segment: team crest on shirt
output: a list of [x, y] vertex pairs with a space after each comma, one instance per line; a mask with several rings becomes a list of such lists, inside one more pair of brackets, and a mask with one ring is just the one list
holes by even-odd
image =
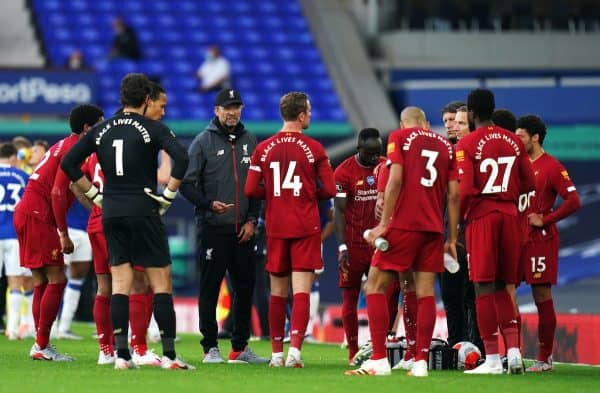
[[51, 254], [51, 259], [56, 260], [58, 257], [60, 250], [56, 248], [54, 249], [52, 249]]
[[456, 160], [460, 162], [464, 161], [464, 151], [462, 150], [460, 150], [456, 152]]
[[567, 171], [566, 170], [562, 170], [564, 171], [561, 171], [561, 175], [562, 175], [564, 179], [569, 181], [571, 180], [569, 175]]
[[388, 142], [387, 150], [387, 154], [389, 154], [395, 151], [395, 142], [390, 142], [389, 144]]
[[338, 193], [343, 191], [342, 185], [340, 183], [336, 183], [336, 190]]
[[373, 186], [375, 183], [375, 181], [374, 176], [367, 176], [367, 178], [366, 179], [369, 186]]

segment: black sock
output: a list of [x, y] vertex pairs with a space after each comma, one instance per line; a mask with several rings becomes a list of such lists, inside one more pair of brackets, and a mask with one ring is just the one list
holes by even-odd
[[167, 293], [159, 293], [154, 295], [154, 315], [161, 335], [161, 339], [163, 350], [163, 355], [172, 360], [175, 359], [176, 355], [174, 343], [176, 327], [175, 311], [174, 310], [172, 295]]
[[116, 349], [117, 349], [117, 356], [126, 360], [130, 360], [131, 357], [128, 346], [128, 336], [129, 314], [129, 297], [122, 294], [113, 294], [111, 297], [111, 301], [110, 310]]

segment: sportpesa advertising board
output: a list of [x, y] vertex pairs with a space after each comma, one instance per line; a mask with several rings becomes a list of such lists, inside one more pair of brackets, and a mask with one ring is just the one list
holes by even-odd
[[96, 94], [96, 82], [95, 75], [90, 72], [56, 71], [30, 70], [0, 70], [0, 114], [34, 114], [38, 115], [43, 114], [68, 114], [74, 105], [91, 102], [95, 102]]

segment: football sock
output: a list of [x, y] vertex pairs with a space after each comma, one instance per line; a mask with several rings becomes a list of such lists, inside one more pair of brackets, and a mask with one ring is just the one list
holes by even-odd
[[539, 347], [539, 352], [537, 360], [547, 361], [548, 357], [553, 353], [553, 343], [556, 327], [556, 315], [553, 303], [553, 299], [551, 299], [536, 304], [538, 311], [538, 316], [539, 320], [538, 325]]
[[386, 293], [388, 307], [389, 323], [388, 331], [393, 331], [394, 325], [395, 320], [398, 313], [398, 300], [400, 292], [400, 284], [398, 280], [393, 280], [388, 286]]
[[522, 343], [522, 320], [521, 315], [519, 312], [517, 315], [517, 320], [518, 338], [518, 346], [521, 351], [522, 349], [521, 347]]
[[480, 335], [485, 347], [486, 356], [497, 354], [499, 353], [497, 332], [498, 326], [497, 318], [494, 301], [494, 293], [490, 294], [482, 295], [476, 297], [476, 310], [478, 327], [480, 332]]
[[32, 304], [32, 312], [34, 320], [35, 327], [36, 332], [39, 326], [40, 308], [42, 298], [47, 286], [47, 283], [45, 283], [34, 287], [33, 299]]
[[272, 349], [272, 353], [283, 353], [283, 342], [285, 326], [287, 298], [273, 295], [271, 295], [268, 313], [270, 334]]
[[416, 346], [417, 350], [415, 358], [416, 361], [423, 360], [429, 361], [428, 354], [436, 319], [436, 315], [435, 300], [434, 296], [427, 296], [417, 300], [418, 305], [417, 334]]
[[360, 291], [360, 288], [342, 288], [342, 321], [348, 345], [349, 359], [352, 359], [358, 350], [358, 327], [357, 304]]
[[293, 295], [292, 311], [290, 333], [290, 346], [301, 350], [309, 318], [310, 308], [310, 301], [308, 293], [297, 293]]
[[515, 313], [514, 304], [509, 294], [506, 290], [501, 290], [494, 293], [494, 300], [497, 320], [505, 341], [505, 345], [507, 349], [514, 348], [518, 348], [518, 322]]
[[96, 326], [100, 348], [104, 353], [112, 355], [113, 349], [113, 335], [112, 324], [110, 316], [110, 298], [98, 295], [95, 298], [93, 309], [93, 315]]
[[35, 292], [32, 290], [28, 291], [25, 291], [23, 295], [24, 295], [25, 305], [25, 309], [24, 322], [23, 320], [21, 324], [23, 324], [23, 322], [28, 325], [30, 329], [33, 329], [35, 325], [33, 316], [32, 311], [33, 293]]
[[146, 294], [133, 294], [129, 296], [129, 319], [132, 331], [131, 338], [131, 347], [139, 354], [144, 354], [147, 350], [146, 335], [147, 325], [147, 314], [148, 308], [146, 303], [148, 298]]
[[7, 333], [16, 334], [18, 329], [21, 312], [22, 298], [22, 294], [20, 289], [10, 289], [8, 295], [7, 304], [8, 302], [7, 322], [6, 329]]
[[70, 330], [73, 318], [78, 306], [84, 279], [69, 279], [63, 297], [63, 303], [58, 330], [59, 333], [63, 333]]
[[407, 350], [404, 356], [405, 361], [415, 357], [416, 353], [417, 328], [418, 308], [417, 306], [416, 291], [410, 291], [408, 292], [404, 292], [403, 297], [403, 321], [405, 330], [405, 334], [407, 342]]
[[129, 315], [129, 300], [127, 295], [121, 294], [113, 294], [111, 297], [110, 311], [113, 330], [113, 334], [118, 357], [126, 360], [130, 360], [131, 356], [128, 345], [128, 327], [129, 323], [128, 319]]
[[58, 283], [48, 284], [41, 300], [40, 306], [39, 325], [37, 332], [37, 337], [36, 341], [40, 349], [44, 349], [48, 345], [50, 332], [53, 323], [57, 316], [66, 283]]
[[381, 293], [374, 293], [366, 296], [369, 325], [373, 350], [371, 359], [377, 360], [387, 357], [387, 352], [385, 343], [389, 322], [389, 317], [387, 304], [385, 294]]
[[158, 293], [154, 295], [154, 313], [160, 332], [163, 351], [163, 355], [172, 360], [176, 358], [175, 345], [174, 345], [176, 326], [176, 318], [173, 303], [172, 294], [166, 293]]

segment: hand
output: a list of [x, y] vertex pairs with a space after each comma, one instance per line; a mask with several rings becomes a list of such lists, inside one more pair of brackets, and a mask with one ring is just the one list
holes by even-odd
[[150, 197], [156, 201], [159, 205], [158, 211], [161, 216], [164, 215], [174, 200], [177, 193], [176, 191], [172, 191], [167, 188], [165, 188], [162, 195], [157, 195], [149, 188], [145, 186], [144, 192]]
[[450, 255], [456, 260], [458, 260], [457, 252], [456, 247], [456, 242], [454, 241], [449, 241], [449, 240], [445, 242], [444, 247], [444, 252], [449, 254]]
[[378, 197], [376, 201], [375, 210], [374, 212], [376, 220], [379, 221], [381, 220], [382, 212], [383, 214], [383, 209], [384, 199]]
[[64, 254], [71, 254], [74, 250], [74, 245], [67, 233], [63, 233], [59, 232], [59, 235], [61, 247], [61, 252]]
[[371, 230], [366, 240], [372, 247], [375, 247], [374, 242], [377, 238], [382, 237], [386, 230], [386, 228], [380, 224]]
[[89, 190], [84, 193], [85, 196], [89, 199], [97, 206], [101, 208], [102, 208], [103, 196], [101, 192], [92, 184]]
[[244, 243], [248, 241], [253, 236], [255, 227], [253, 222], [246, 222], [242, 227], [240, 231], [237, 236], [239, 240], [239, 243]]
[[529, 224], [531, 225], [531, 226], [540, 228], [544, 226], [543, 219], [543, 215], [541, 214], [536, 213], [532, 213], [528, 215]]
[[350, 264], [348, 250], [344, 250], [338, 253], [338, 266], [339, 270], [343, 273], [348, 273]]
[[233, 207], [236, 205], [234, 204], [227, 204], [223, 202], [219, 201], [213, 201], [211, 204], [211, 210], [218, 214], [223, 214], [227, 212]]

